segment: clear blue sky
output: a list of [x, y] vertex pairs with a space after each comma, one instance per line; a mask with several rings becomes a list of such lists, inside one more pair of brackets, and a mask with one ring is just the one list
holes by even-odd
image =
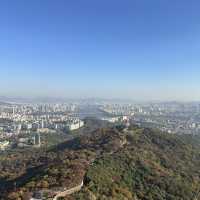
[[0, 0], [0, 95], [25, 96], [52, 96], [75, 97], [115, 97], [152, 100], [162, 99], [169, 100], [200, 100], [200, 0], [195, 0], [83, 0]]

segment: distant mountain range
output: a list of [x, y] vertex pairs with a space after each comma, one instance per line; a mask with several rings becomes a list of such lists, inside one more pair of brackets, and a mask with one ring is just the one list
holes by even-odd
[[27, 99], [26, 98], [18, 97], [14, 97], [0, 96], [0, 103], [4, 104], [3, 103], [9, 104], [16, 103], [21, 103], [26, 102]]
[[0, 96], [0, 102], [3, 102], [13, 104], [14, 102], [14, 104], [18, 103], [16, 104], [27, 103], [53, 103], [62, 102], [66, 102], [66, 99], [62, 98], [45, 97], [33, 97], [35, 98], [29, 97], [14, 97]]
[[12, 105], [10, 103], [6, 102], [0, 101], [0, 105]]
[[0, 102], [15, 104], [28, 103], [68, 103], [66, 102], [75, 103], [92, 104], [111, 103], [121, 104], [138, 103], [142, 103], [146, 104], [151, 103], [171, 105], [173, 104], [174, 105], [182, 103], [183, 104], [191, 103], [194, 104], [200, 104], [200, 102], [196, 101], [186, 102], [182, 101], [156, 101], [140, 100], [142, 101], [137, 100], [121, 98], [94, 98], [79, 98], [51, 97], [25, 97], [17, 96], [19, 97], [5, 96], [0, 96]]
[[97, 98], [73, 98], [55, 97], [16, 97], [0, 96], [0, 102], [13, 103], [60, 103], [71, 102], [75, 102], [90, 103], [90, 104], [106, 102], [121, 103], [129, 103], [134, 101], [126, 99], [121, 99]]

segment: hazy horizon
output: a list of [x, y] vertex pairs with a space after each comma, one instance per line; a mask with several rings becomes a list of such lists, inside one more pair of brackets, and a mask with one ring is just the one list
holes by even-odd
[[140, 1], [136, 0], [114, 1], [94, 1], [90, 0], [80, 1], [68, 1], [61, 0], [57, 2], [50, 0], [38, 1], [40, 0], [31, 1], [19, 0], [15, 2], [9, 0], [0, 2], [0, 24], [1, 28], [0, 37], [0, 96], [27, 97], [90, 98], [114, 98], [153, 101], [200, 101], [200, 94], [199, 90], [200, 82], [199, 76], [200, 72], [200, 61], [199, 57], [200, 47], [200, 15], [199, 11], [200, 2], [196, 1], [191, 2], [178, 0], [161, 1], [155, 0], [150, 2], [146, 0]]
[[116, 103], [137, 103], [141, 104], [146, 103], [184, 103], [200, 103], [200, 100], [192, 100], [172, 99], [152, 99], [128, 98], [123, 98], [117, 97], [113, 98], [105, 97], [96, 97], [92, 96], [88, 97], [75, 97], [47, 96], [6, 96], [0, 95], [0, 103], [37, 103], [41, 102], [48, 103], [58, 103], [82, 101], [91, 102], [103, 102], [101, 101]]

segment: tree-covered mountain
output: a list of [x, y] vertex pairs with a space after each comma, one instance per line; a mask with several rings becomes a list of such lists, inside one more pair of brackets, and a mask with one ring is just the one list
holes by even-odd
[[197, 146], [188, 142], [187, 138], [165, 134], [151, 129], [140, 129], [133, 129], [126, 133], [127, 143], [123, 148], [111, 155], [105, 155], [96, 161], [89, 169], [85, 177], [85, 185], [82, 191], [74, 195], [74, 199], [114, 199], [153, 200], [193, 200], [197, 195], [200, 189], [200, 152]]
[[83, 179], [84, 185], [80, 192], [65, 197], [65, 199], [76, 200], [104, 200], [102, 199], [124, 200], [193, 200], [200, 189], [200, 152], [199, 145], [195, 137], [170, 135], [152, 129], [140, 128], [136, 126], [132, 126], [128, 129], [124, 129], [120, 126], [111, 128], [100, 128], [86, 135], [79, 136], [72, 140], [65, 142], [47, 150], [43, 149], [32, 151], [25, 151], [10, 153], [1, 157], [0, 164], [0, 183], [1, 199], [10, 199], [24, 200], [29, 199], [35, 191], [47, 191], [45, 199], [50, 199], [54, 192], [64, 188], [69, 189], [79, 184]]

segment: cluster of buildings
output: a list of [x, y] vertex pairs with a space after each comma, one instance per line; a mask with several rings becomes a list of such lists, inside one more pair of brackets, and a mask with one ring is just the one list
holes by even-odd
[[[0, 142], [1, 140], [0, 147], [2, 149], [7, 145], [6, 141], [10, 138], [16, 138], [20, 135], [29, 135], [33, 133], [37, 133], [52, 132], [60, 131], [64, 132], [73, 131], [80, 128], [84, 126], [84, 122], [78, 117], [72, 114], [76, 112], [77, 106], [72, 104], [32, 104], [34, 105], [29, 104], [25, 105], [20, 104], [16, 105], [9, 105], [0, 105]], [[26, 137], [26, 139], [22, 139], [19, 142], [19, 146], [24, 146], [31, 145], [38, 146], [37, 141], [37, 135], [36, 138], [32, 138]]]
[[9, 147], [10, 143], [8, 140], [3, 140], [5, 141], [0, 141], [0, 151], [4, 151], [5, 150]]
[[10, 137], [19, 135], [21, 133], [25, 133], [27, 134], [33, 132], [47, 132], [53, 130], [59, 130], [72, 131], [80, 128], [84, 126], [84, 122], [78, 118], [76, 117], [68, 117], [68, 118], [61, 120], [62, 119], [57, 120], [53, 119], [50, 120], [46, 119], [38, 120], [20, 121], [15, 121], [4, 123], [0, 123], [0, 139], [3, 138], [8, 138]]
[[116, 124], [116, 125], [120, 125], [120, 126], [122, 125], [126, 127], [127, 129], [130, 125], [130, 117], [128, 116], [116, 116], [114, 117], [102, 117], [101, 120]]
[[78, 129], [84, 126], [84, 122], [78, 118], [70, 117], [67, 120], [63, 121], [56, 121], [52, 124], [51, 128], [54, 129], [59, 130], [57, 129], [61, 130], [63, 129], [71, 131]]
[[[10, 145], [7, 142], [9, 138], [16, 138], [20, 135], [29, 135], [33, 133], [56, 132], [60, 131], [65, 132], [76, 130], [84, 126], [84, 122], [81, 119], [81, 113], [87, 116], [86, 113], [91, 115], [91, 113], [101, 119], [113, 123], [124, 122], [127, 126], [130, 121], [142, 126], [156, 128], [169, 133], [188, 134], [200, 134], [200, 103], [196, 102], [191, 103], [171, 102], [138, 103], [125, 103], [99, 102], [97, 103], [93, 102], [93, 106], [85, 102], [82, 104], [74, 103], [62, 104], [0, 104], [0, 148], [3, 149]], [[31, 139], [29, 138], [25, 140], [21, 139], [20, 145], [37, 145], [31, 137]]]
[[107, 121], [111, 123], [124, 122], [128, 122], [129, 121], [129, 117], [127, 116], [115, 116], [111, 117], [102, 117], [101, 120]]
[[17, 146], [20, 147], [29, 147], [31, 146], [36, 147], [40, 147], [41, 145], [41, 138], [40, 133], [35, 133], [34, 136], [22, 137], [21, 136], [18, 140]]
[[129, 104], [111, 104], [113, 103], [108, 104], [104, 104], [101, 109], [113, 117], [110, 117], [110, 121], [117, 121], [117, 118], [115, 116], [121, 115], [125, 115], [129, 116], [133, 123], [146, 127], [157, 128], [165, 132], [177, 134], [200, 134], [200, 102], [190, 102], [186, 103], [180, 102], [152, 102], [150, 103], [145, 103], [135, 104], [137, 103]]

